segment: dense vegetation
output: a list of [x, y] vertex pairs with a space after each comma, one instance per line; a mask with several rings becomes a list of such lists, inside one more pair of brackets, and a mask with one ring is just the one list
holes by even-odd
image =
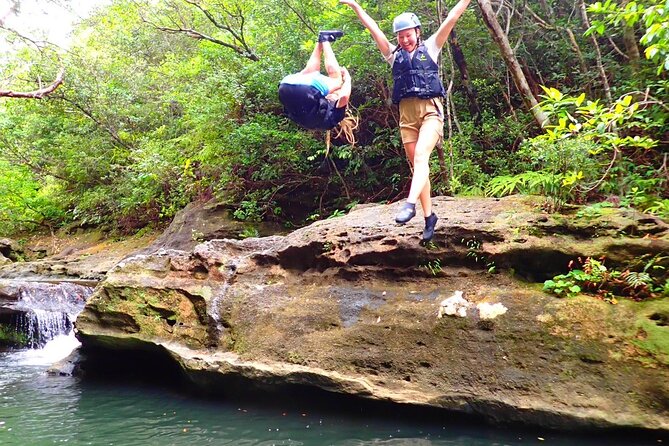
[[[351, 10], [333, 0], [194, 0], [117, 0], [79, 25], [70, 51], [32, 43], [5, 29], [3, 37], [20, 49], [2, 59], [2, 90], [30, 91], [65, 70], [65, 83], [41, 99], [3, 98], [0, 105], [0, 231], [5, 235], [43, 227], [56, 228], [65, 225], [101, 226], [129, 231], [167, 220], [190, 201], [215, 197], [229, 205], [236, 218], [250, 221], [273, 220], [293, 225], [339, 213], [358, 202], [397, 200], [405, 195], [410, 173], [397, 132], [397, 109], [389, 103], [390, 71]], [[523, 4], [491, 3], [524, 77], [549, 120], [542, 130], [514, 80], [518, 75], [509, 68], [481, 15], [489, 0], [473, 2], [456, 27], [457, 36], [445, 50], [442, 62], [444, 83], [451, 91], [443, 149], [433, 157], [432, 187], [436, 194], [500, 195], [519, 192], [545, 194], [548, 208], [557, 209], [569, 203], [598, 203], [593, 206], [631, 206], [669, 219], [668, 102], [669, 92], [669, 13], [663, 3], [584, 4], [580, 1], [532, 0]], [[354, 147], [336, 140], [328, 152], [323, 133], [301, 130], [284, 117], [275, 90], [282, 75], [302, 69], [320, 28], [342, 28], [347, 35], [333, 45], [342, 65], [349, 67], [354, 80], [352, 103], [361, 121]], [[432, 32], [451, 4], [429, 1], [369, 2], [362, 3], [388, 34], [393, 16], [408, 9], [420, 14], [426, 34]]]

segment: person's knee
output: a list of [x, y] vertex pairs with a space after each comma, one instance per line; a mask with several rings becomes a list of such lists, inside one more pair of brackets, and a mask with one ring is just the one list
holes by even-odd
[[333, 79], [340, 87], [342, 83], [343, 85], [343, 78], [341, 74], [341, 70], [340, 69], [336, 69], [333, 67], [326, 67], [327, 74], [330, 79]]
[[419, 149], [417, 148], [414, 154], [413, 158], [413, 162], [414, 166], [420, 167], [425, 166], [429, 164], [430, 153], [431, 151], [427, 149]]

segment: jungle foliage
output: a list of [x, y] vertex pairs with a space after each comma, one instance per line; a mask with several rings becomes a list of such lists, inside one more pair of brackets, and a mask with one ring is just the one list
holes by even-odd
[[[115, 0], [78, 26], [70, 50], [35, 46], [4, 30], [3, 37], [17, 49], [2, 59], [2, 90], [33, 90], [65, 68], [65, 83], [43, 99], [2, 98], [0, 104], [0, 226], [2, 234], [71, 224], [109, 227], [129, 231], [169, 219], [190, 201], [214, 197], [228, 204], [236, 218], [252, 221], [271, 220], [299, 226], [315, 215], [326, 217], [346, 210], [352, 203], [395, 200], [405, 196], [411, 176], [397, 132], [398, 112], [389, 100], [390, 70], [351, 10], [333, 0], [245, 0]], [[437, 194], [480, 194], [541, 193], [547, 197], [547, 208], [558, 209], [566, 203], [607, 202], [617, 206], [633, 206], [669, 219], [668, 102], [669, 34], [667, 5], [649, 2], [584, 4], [580, 1], [530, 1], [518, 6], [492, 2], [529, 84], [550, 121], [541, 129], [525, 107], [474, 1], [456, 26], [457, 42], [466, 61], [468, 83], [463, 81], [462, 66], [451, 61], [453, 47], [445, 48], [442, 63], [444, 84], [452, 85], [442, 156], [433, 156], [432, 187]], [[342, 28], [346, 35], [333, 46], [341, 64], [348, 67], [353, 77], [352, 107], [361, 120], [354, 146], [336, 140], [327, 152], [324, 133], [304, 131], [284, 117], [275, 90], [283, 75], [301, 70], [313, 46], [318, 29]], [[451, 3], [427, 1], [369, 2], [361, 3], [388, 34], [393, 16], [408, 9], [420, 15], [427, 35], [434, 31]]]

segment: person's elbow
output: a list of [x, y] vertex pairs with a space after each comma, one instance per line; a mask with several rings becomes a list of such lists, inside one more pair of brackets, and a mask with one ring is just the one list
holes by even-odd
[[339, 93], [339, 97], [337, 101], [337, 108], [343, 108], [347, 106], [348, 105], [351, 93], [351, 89], [349, 85], [349, 88], [343, 87]]

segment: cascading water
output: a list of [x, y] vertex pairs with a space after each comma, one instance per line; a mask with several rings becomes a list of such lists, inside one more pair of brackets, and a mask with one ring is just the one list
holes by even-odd
[[233, 279], [237, 271], [237, 264], [231, 261], [227, 266], [227, 272], [225, 276], [225, 281], [222, 288], [215, 295], [210, 304], [210, 308], [208, 312], [216, 325], [216, 329], [219, 334], [221, 333], [223, 329], [221, 325], [219, 310], [220, 303], [225, 297]]
[[49, 341], [60, 335], [66, 335], [72, 332], [73, 322], [78, 314], [82, 311], [86, 301], [93, 291], [93, 287], [71, 282], [60, 282], [54, 283], [48, 282], [11, 280], [11, 282], [3, 281], [0, 285], [0, 294], [4, 299], [0, 298], [0, 310], [10, 314], [16, 332], [25, 337], [25, 345], [32, 348], [42, 347]]
[[31, 309], [17, 317], [17, 321], [16, 326], [17, 332], [27, 335], [27, 345], [30, 347], [39, 347], [45, 345], [48, 341], [61, 334], [68, 334], [72, 327], [72, 323], [68, 314], [60, 312], [50, 311], [39, 309]]

